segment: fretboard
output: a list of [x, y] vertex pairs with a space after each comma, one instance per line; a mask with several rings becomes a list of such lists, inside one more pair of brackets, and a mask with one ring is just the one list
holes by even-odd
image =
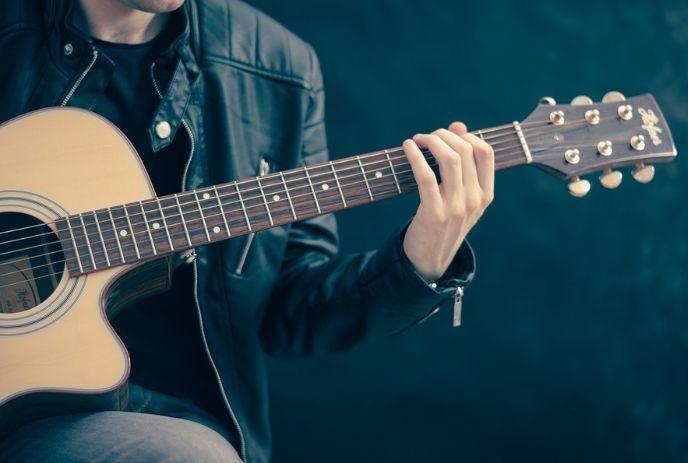
[[[162, 256], [215, 242], [378, 201], [415, 191], [417, 187], [409, 164], [400, 148], [390, 149], [235, 181], [176, 194], [107, 208], [75, 215], [58, 220], [56, 224], [69, 272], [73, 276]], [[525, 140], [519, 136], [518, 124], [504, 126], [473, 132], [492, 144], [495, 151], [495, 168], [499, 169], [527, 163], [530, 156]], [[437, 173], [433, 156], [425, 152], [426, 157]]]

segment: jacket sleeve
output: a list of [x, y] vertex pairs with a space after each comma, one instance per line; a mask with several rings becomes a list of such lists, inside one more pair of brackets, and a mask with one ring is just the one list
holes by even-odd
[[[347, 349], [364, 340], [394, 334], [418, 323], [436, 312], [436, 308], [450, 299], [472, 279], [475, 266], [473, 253], [467, 242], [462, 245], [445, 275], [435, 283], [429, 284], [417, 273], [403, 251], [402, 244], [405, 229], [395, 234], [376, 251], [339, 256], [335, 216], [326, 215], [295, 223], [290, 230], [285, 258], [282, 263], [279, 278], [261, 326], [261, 337], [266, 351], [272, 355], [307, 355]], [[316, 56], [311, 49], [312, 73], [309, 110], [304, 121], [303, 157], [306, 165], [328, 160], [324, 118], [324, 95], [320, 71]]]

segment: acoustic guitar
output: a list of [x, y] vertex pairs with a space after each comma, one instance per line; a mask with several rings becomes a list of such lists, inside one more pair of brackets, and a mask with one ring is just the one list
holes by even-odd
[[[399, 147], [158, 197], [136, 152], [118, 128], [94, 113], [74, 108], [48, 108], [20, 116], [0, 126], [0, 433], [6, 433], [28, 420], [54, 413], [117, 409], [125, 396], [130, 364], [128, 353], [109, 322], [113, 315], [134, 301], [168, 287], [169, 255], [189, 254], [193, 248], [416, 191], [410, 166]], [[672, 160], [677, 154], [670, 131], [654, 98], [648, 94], [627, 99], [617, 92], [609, 92], [598, 105], [582, 95], [566, 106], [546, 97], [525, 120], [473, 132], [494, 147], [496, 170], [530, 164], [567, 181], [570, 194], [583, 197], [592, 186], [581, 175], [601, 170], [600, 181], [605, 188], [618, 188], [623, 176], [617, 167], [631, 165], [633, 179], [645, 184], [653, 179], [655, 162]], [[431, 155], [425, 153], [430, 165], [436, 165]]]

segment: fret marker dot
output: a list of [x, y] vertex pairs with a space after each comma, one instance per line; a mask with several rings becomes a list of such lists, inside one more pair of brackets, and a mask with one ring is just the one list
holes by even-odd
[[219, 226], [215, 226], [214, 228], [213, 226], [213, 231], [215, 234], [220, 233], [221, 230]]
[[121, 230], [120, 230], [119, 234], [124, 237], [125, 235], [126, 237], [128, 233], [127, 230], [123, 229]]
[[323, 183], [321, 187], [323, 191], [324, 190], [328, 190], [329, 189], [329, 185], [327, 183]]
[[280, 195], [276, 194], [272, 197], [273, 201], [279, 201], [280, 199]]
[[206, 199], [210, 199], [210, 194], [208, 193], [204, 193], [202, 196], [202, 198], [208, 200]]
[[382, 176], [382, 172], [378, 171], [376, 172], [375, 173], [375, 177], [377, 178], [381, 178]]
[[160, 228], [160, 224], [158, 222], [154, 222], [152, 225], [152, 228], [156, 230]]

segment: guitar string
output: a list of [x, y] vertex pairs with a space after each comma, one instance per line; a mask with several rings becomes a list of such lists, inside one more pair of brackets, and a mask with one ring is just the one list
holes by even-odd
[[[230, 213], [235, 212], [235, 213], [254, 208], [265, 208], [267, 209], [264, 203], [260, 203], [240, 208], [242, 209], [234, 209], [215, 214], [206, 215], [186, 221], [186, 224], [203, 221], [206, 219], [223, 215], [227, 217]], [[104, 249], [100, 250], [96, 249], [95, 251], [88, 245], [77, 246], [77, 251], [80, 249], [87, 249], [94, 259], [101, 254], [110, 254], [104, 241], [98, 245]], [[135, 235], [147, 235], [149, 228], [146, 222], [137, 222], [136, 225], [145, 225], [147, 229], [140, 232], [132, 232], [132, 243], [128, 244], [122, 245], [122, 249], [127, 248], [135, 247], [134, 241], [136, 241]], [[395, 177], [394, 185], [398, 181], [395, 176], [408, 173], [412, 173], [412, 169], [408, 169], [399, 171], [392, 171], [391, 168], [387, 167], [383, 169], [390, 169], [390, 174], [384, 174], [380, 177], [376, 177], [376, 179]], [[10, 263], [25, 260], [33, 259], [62, 252], [62, 250], [57, 250], [51, 252], [22, 258], [7, 262], [3, 262], [2, 265], [6, 265]], [[78, 261], [77, 257], [72, 257], [70, 258], [30, 267], [31, 270], [72, 260]], [[247, 220], [243, 219], [234, 219], [230, 217], [228, 222], [233, 225], [237, 224], [240, 226], [245, 226]], [[308, 192], [290, 197], [293, 200], [299, 198], [311, 197], [314, 198], [313, 192]], [[366, 180], [361, 180], [353, 182], [342, 183], [342, 189], [347, 186], [366, 183]], [[173, 233], [170, 237], [170, 239], [177, 238], [184, 238], [186, 235], [186, 231], [179, 233]], [[4, 277], [11, 274], [21, 273], [23, 272], [20, 270], [0, 274], [0, 277]], [[358, 177], [360, 174], [340, 176], [339, 180], [354, 177]], [[245, 201], [252, 199], [263, 199], [263, 196], [256, 196], [243, 200]], [[309, 189], [311, 185], [304, 185], [299, 187], [295, 187], [294, 190], [301, 188]], [[323, 181], [325, 182], [314, 183], [313, 186], [329, 183], [328, 181]], [[173, 248], [168, 251], [162, 251], [166, 254], [176, 251]], [[432, 167], [436, 167], [436, 165], [432, 159], [429, 163]], [[58, 240], [47, 244], [48, 246], [61, 242]], [[363, 189], [364, 193], [360, 197], [368, 197], [368, 194]], [[291, 209], [284, 206], [283, 210], [287, 212]], [[380, 192], [374, 194], [386, 194], [392, 191], [390, 191], [380, 193]], [[332, 198], [338, 198], [340, 197], [333, 193]], [[215, 205], [211, 208], [219, 208], [219, 205]], [[272, 186], [276, 186], [277, 184], [272, 185], [267, 185], [267, 187]], [[115, 228], [113, 227], [112, 232], [115, 233]], [[117, 265], [125, 264], [127, 262], [123, 262]], [[182, 225], [181, 222], [175, 225]], [[394, 191], [398, 191], [395, 186]], [[231, 204], [235, 204], [239, 202], [229, 203]], [[95, 270], [99, 270], [96, 265]], [[280, 201], [285, 201], [285, 199], [281, 199]], [[169, 226], [166, 231], [169, 232]], [[19, 251], [10, 251], [10, 253]], [[394, 159], [398, 159], [401, 157], [393, 158]], [[151, 248], [155, 247], [154, 243]], [[267, 217], [267, 213], [263, 214]], [[174, 216], [170, 216], [167, 218], [171, 218]], [[39, 247], [46, 244], [36, 246]], [[147, 256], [151, 258], [155, 256]], [[155, 239], [152, 240], [155, 244]], [[274, 211], [277, 209], [271, 209]], [[85, 236], [89, 236], [87, 233]]]
[[[5, 231], [0, 231], [0, 235], [22, 231], [28, 229], [40, 227], [44, 225], [53, 224], [64, 218], [61, 218], [54, 221], [23, 227]], [[253, 181], [258, 177], [247, 177], [222, 184], [222, 186], [233, 184], [239, 185]], [[384, 154], [386, 150], [380, 150], [356, 156], [363, 159]], [[510, 126], [512, 130], [498, 135], [494, 135], [491, 139], [496, 139], [511, 135], [512, 136], [517, 136], [515, 131], [513, 131], [513, 126]], [[351, 157], [334, 160], [331, 163], [336, 165], [348, 161], [356, 161], [355, 155], [352, 160]], [[188, 196], [191, 196], [195, 190], [176, 194], [180, 199], [184, 199]], [[262, 179], [268, 179], [275, 178], [280, 173], [274, 173], [260, 177]], [[143, 205], [147, 205], [155, 203], [155, 199], [143, 200]], [[321, 165], [317, 164], [308, 168], [329, 167], [329, 162]], [[281, 172], [284, 174], [302, 171], [298, 168]], [[195, 201], [181, 202], [182, 206], [191, 204], [195, 204]], [[39, 236], [43, 234], [27, 236], [21, 239], [26, 239]], [[11, 241], [0, 242], [0, 245], [2, 245], [16, 240], [9, 240]], [[302, 179], [293, 179], [286, 182], [304, 180]], [[391, 148], [386, 151], [391, 152], [398, 148]], [[135, 213], [130, 216], [142, 215], [142, 213]], [[96, 211], [88, 211], [81, 214], [85, 214]], [[382, 160], [374, 162], [386, 162], [386, 160]], [[251, 191], [257, 188], [245, 190], [246, 191]], [[358, 169], [358, 165], [352, 168]], [[52, 232], [46, 232], [45, 234], [49, 234]], [[112, 206], [118, 207], [123, 205]], [[508, 142], [513, 142], [509, 139]], [[499, 141], [494, 144], [499, 144]], [[499, 130], [506, 130], [506, 128]]]
[[[11, 263], [17, 262], [34, 258], [44, 257], [50, 255], [63, 252], [61, 249], [47, 253], [25, 257], [11, 261], [2, 262], [2, 265], [7, 265]], [[260, 207], [261, 208], [266, 208], [263, 202], [251, 205], [244, 208], [225, 211], [224, 215], [227, 216], [232, 213], [242, 212], [245, 208], [247, 210]], [[292, 201], [296, 199], [308, 197], [313, 198], [313, 193], [309, 191], [309, 192], [291, 196]], [[128, 236], [132, 236], [132, 240], [136, 240], [136, 234], [140, 237], [148, 234], [147, 229], [140, 232], [135, 232]], [[342, 184], [342, 188], [353, 185], [366, 183], [365, 179], [353, 182], [345, 183]], [[246, 219], [241, 219], [237, 220], [230, 217], [230, 223], [237, 223], [242, 226], [246, 226]], [[60, 239], [47, 244], [43, 244], [32, 247], [33, 248], [40, 247], [44, 245], [50, 246], [56, 244], [60, 244]], [[202, 221], [202, 217], [200, 217], [185, 221], [188, 226], [188, 224]], [[171, 235], [175, 238], [184, 238], [185, 232]], [[77, 250], [89, 250], [88, 245], [77, 246]], [[353, 177], [357, 177], [360, 175], [356, 174], [355, 175], [351, 175], [339, 177], [341, 179], [339, 180]], [[310, 185], [302, 185], [304, 186], [294, 188], [294, 190], [303, 188], [304, 189], [310, 190]], [[219, 214], [204, 215], [205, 219], [222, 215], [221, 213]], [[395, 172], [398, 175], [410, 172], [413, 170], [406, 170]], [[132, 243], [123, 245], [122, 248], [130, 248], [134, 246], [133, 241]], [[382, 178], [386, 177], [389, 178], [394, 176], [391, 174], [384, 174]], [[104, 254], [104, 251], [96, 250], [94, 254]], [[313, 183], [314, 186], [320, 185], [328, 182], [322, 182], [320, 183]], [[136, 222], [135, 225], [145, 225], [144, 222]], [[8, 253], [18, 252], [25, 249], [11, 251]], [[263, 199], [257, 196], [250, 199]], [[367, 193], [364, 192], [362, 196], [368, 197]], [[174, 225], [184, 226], [181, 222]], [[76, 260], [76, 256], [69, 259], [72, 260]], [[289, 208], [284, 208], [284, 211], [289, 211]], [[280, 201], [287, 201], [286, 197]], [[211, 207], [217, 208], [220, 206], [216, 205]], [[57, 261], [52, 263], [57, 263], [65, 261]], [[8, 274], [0, 274], [0, 277]], [[50, 264], [45, 264], [42, 266], [49, 265]], [[14, 274], [18, 272], [10, 272]], [[167, 217], [172, 219], [172, 216]], [[180, 217], [178, 215], [174, 217]], [[31, 268], [37, 268], [38, 266]]]
[[[475, 135], [503, 131], [503, 133], [489, 137], [483, 137], [484, 141], [492, 140], [508, 136], [518, 136], [513, 124], [506, 124], [492, 128], [469, 132]], [[22, 231], [28, 229], [41, 227], [45, 225], [54, 224], [59, 220], [63, 220], [64, 217], [53, 221], [4, 231], [0, 231], [0, 235]], [[263, 176], [246, 178], [226, 183], [239, 185], [253, 181], [257, 178], [264, 179], [271, 179], [280, 174], [278, 172]], [[392, 148], [390, 149], [376, 151], [356, 156], [361, 159], [385, 154], [385, 151], [391, 152], [399, 150], [399, 148]], [[550, 125], [550, 122], [533, 121], [529, 123], [519, 123], [521, 127], [536, 125], [544, 127]], [[521, 132], [533, 136], [546, 133], [545, 131], [538, 132], [533, 129], [526, 129]], [[331, 161], [332, 164], [338, 164], [355, 160], [350, 157]], [[567, 128], [587, 122], [584, 119], [568, 123]], [[195, 190], [176, 195], [180, 198], [185, 198], [194, 194]], [[157, 198], [142, 201], [143, 205], [155, 204]], [[46, 232], [41, 234], [28, 236], [20, 239], [26, 239], [52, 233], [53, 232]], [[309, 166], [311, 168], [325, 167], [329, 166], [330, 162], [324, 163], [326, 164]], [[490, 144], [495, 146], [501, 143], [512, 142], [509, 140], [492, 143]], [[301, 169], [291, 169], [282, 173], [298, 172]], [[196, 200], [181, 204], [183, 205], [194, 204]], [[0, 242], [0, 245], [2, 245], [15, 240]], [[87, 211], [80, 214], [88, 214], [96, 211]], [[136, 213], [131, 216], [142, 215], [144, 213]], [[520, 143], [512, 146], [517, 147], [521, 146]], [[386, 162], [386, 160], [374, 161], [377, 162]], [[294, 179], [290, 181], [297, 181], [303, 179]], [[173, 208], [176, 206], [169, 206], [168, 207]], [[121, 205], [112, 207], [120, 207]]]
[[[195, 195], [195, 201], [180, 203], [180, 206], [195, 204], [198, 202], [211, 202], [210, 207], [217, 207], [216, 203], [218, 199], [226, 198], [232, 196], [238, 197], [238, 192], [230, 192], [223, 194], [217, 194], [213, 197], [200, 199], [196, 196], [199, 191], [194, 189], [191, 194]], [[147, 214], [154, 213], [160, 213], [161, 219], [163, 215], [161, 212], [167, 209], [177, 209], [177, 204], [154, 209], [145, 212], [128, 214], [130, 218], [142, 216], [143, 221], [136, 224], [145, 224], [147, 229], [138, 234], [147, 234], [149, 229]], [[304, 179], [292, 179], [284, 182], [278, 181], [276, 183], [268, 184], [263, 183], [264, 180], [276, 179], [275, 175], [256, 177], [247, 180], [255, 181], [261, 179], [261, 186], [265, 189], [277, 186], [284, 190], [284, 183], [303, 182]], [[500, 149], [516, 148], [516, 151], [500, 151], [499, 154], [503, 157], [502, 161], [509, 162], [508, 156], [513, 156], [512, 159], [519, 159], [522, 155], [520, 152], [523, 147], [519, 144]], [[34, 238], [45, 235], [56, 236], [51, 230], [40, 234], [36, 234], [3, 242], [0, 242], [0, 245], [5, 245], [9, 243]], [[388, 149], [386, 153], [390, 155], [390, 160], [406, 159], [401, 148], [395, 149]], [[37, 245], [12, 250], [0, 253], [1, 256], [52, 244], [50, 243], [42, 243]], [[383, 169], [387, 169], [386, 165], [389, 161], [388, 162], [387, 158], [363, 164], [366, 168], [375, 164], [384, 164]], [[534, 143], [530, 143], [532, 147], [531, 152], [538, 152], [549, 148], [548, 144], [542, 145], [546, 148], [542, 148]], [[92, 233], [86, 230], [84, 236], [88, 238], [92, 238], [97, 241], [100, 234], [96, 232]], [[328, 176], [333, 175], [329, 170], [321, 173], [314, 173], [309, 177], [314, 178], [324, 176]], [[361, 167], [356, 165], [341, 169], [340, 168], [339, 172], [351, 170], [357, 170], [355, 176], [359, 176], [358, 171]], [[265, 195], [261, 195], [244, 198], [243, 201], [260, 200]], [[325, 164], [310, 166], [311, 170], [315, 168], [328, 168], [330, 163]], [[223, 206], [230, 206], [238, 204], [242, 201], [234, 201], [229, 203], [223, 203]], [[245, 193], [253, 191], [259, 191], [260, 187], [241, 190]], [[165, 215], [165, 219], [178, 217], [183, 214]], [[88, 249], [88, 244], [76, 247], [77, 251], [80, 249]], [[132, 206], [136, 207], [140, 204], [132, 203], [127, 205], [127, 209]], [[301, 185], [291, 188], [307, 188], [309, 185]], [[73, 216], [70, 218], [81, 216], [85, 214], [90, 214], [87, 212]], [[56, 243], [61, 242], [59, 238], [51, 243]], [[353, 159], [348, 159], [348, 162], [356, 161]], [[104, 213], [106, 209], [101, 209], [100, 212]], [[584, 147], [588, 145], [578, 145], [578, 147]], [[381, 151], [380, 154], [385, 154], [385, 151]], [[146, 204], [142, 200], [141, 205]], [[117, 217], [121, 220], [124, 217]], [[95, 220], [99, 220], [94, 215]], [[137, 234], [133, 230], [132, 234]], [[125, 206], [116, 206], [120, 208]], [[60, 252], [59, 250], [52, 253]], [[300, 170], [292, 171], [299, 172]], [[400, 156], [395, 155], [400, 154]]]
[[[263, 188], [278, 186], [283, 190], [285, 184], [291, 184], [305, 181], [305, 178], [286, 179], [283, 183], [281, 177], [270, 174], [269, 176], [253, 177], [242, 183], [255, 182], [259, 179]], [[142, 201], [115, 206], [111, 206], [113, 210], [126, 207], [130, 219], [144, 215], [144, 212], [137, 212], [129, 213], [127, 208], [132, 207], [140, 208], [141, 205], [152, 204], [152, 201]], [[519, 144], [500, 148], [504, 150], [513, 148], [517, 151], [499, 151], [500, 155], [505, 157], [512, 156], [520, 158], [524, 156], [521, 152], [523, 146]], [[212, 202], [211, 207], [220, 199], [238, 195], [237, 191], [231, 191], [208, 198], [198, 198], [198, 202]], [[11, 243], [55, 234], [51, 231], [41, 233], [24, 236], [20, 238], [0, 242], [1, 247]], [[324, 176], [334, 176], [329, 168], [329, 163], [309, 166], [309, 170], [323, 168], [328, 170], [324, 172], [310, 174], [311, 179]], [[84, 212], [67, 217], [62, 217], [56, 221], [43, 223], [35, 226], [41, 226], [55, 223], [60, 220], [73, 219], [80, 216], [88, 216], [97, 212], [106, 213], [108, 209], [104, 208], [97, 211]], [[405, 155], [395, 156], [404, 152], [399, 149], [387, 149], [391, 161], [405, 159]], [[145, 215], [171, 209], [178, 210], [178, 205], [174, 204], [147, 210]], [[213, 187], [202, 187], [183, 195], [176, 195], [180, 198], [192, 195], [196, 195], [204, 190], [205, 194], [211, 192]], [[386, 158], [362, 164], [366, 168], [378, 164], [383, 164], [382, 169], [386, 168], [389, 162]], [[356, 177], [361, 167], [357, 164], [349, 167], [342, 168], [337, 171], [337, 177], [343, 178], [338, 174], [345, 171], [356, 170]], [[35, 245], [1, 253], [0, 256], [10, 253], [31, 249], [45, 244]], [[240, 189], [241, 194], [257, 191], [261, 191], [259, 187]], [[193, 201], [180, 202], [179, 206], [196, 205], [196, 197]], [[245, 201], [261, 199], [262, 195], [248, 197], [242, 199]], [[228, 188], [234, 186], [233, 182], [215, 186], [221, 188]], [[165, 214], [165, 218], [175, 218], [182, 214]], [[305, 185], [287, 186], [288, 189], [309, 187]], [[303, 168], [281, 173], [298, 173], [303, 171]], [[234, 201], [229, 203], [223, 203], [223, 206], [237, 204], [241, 201]], [[12, 231], [19, 231], [35, 227], [31, 226], [16, 229]], [[265, 180], [278, 180], [274, 183], [266, 183]], [[156, 199], [173, 199], [170, 197], [159, 197]], [[349, 162], [356, 162], [356, 158], [347, 160]], [[97, 237], [92, 232], [88, 237]], [[144, 221], [148, 221], [147, 217], [143, 217]], [[428, 159], [434, 159], [430, 155]], [[426, 155], [431, 154], [426, 151]], [[385, 154], [384, 150], [381, 154]]]
[[[33, 278], [32, 281], [38, 280], [39, 279], [46, 278], [67, 273], [68, 277], [72, 278], [68, 273], [64, 271], [58, 272], [53, 272]], [[383, 190], [377, 194], [381, 195], [393, 193], [398, 191], [395, 186], [387, 190]], [[7, 287], [23, 284], [26, 282], [19, 281], [2, 285], [0, 285], [0, 289]], [[9, 272], [4, 274], [0, 274], [0, 277], [2, 277], [10, 274]], [[149, 256], [144, 259], [151, 259], [156, 256]], [[60, 263], [68, 261], [64, 260], [55, 262], [56, 263]], [[93, 271], [103, 270], [105, 268], [98, 268]], [[368, 198], [367, 194], [361, 196]], [[117, 266], [127, 264], [126, 263], [122, 264], [117, 264]], [[33, 267], [30, 267], [31, 269], [39, 267], [37, 266]], [[385, 199], [392, 198], [390, 197]], [[10, 272], [15, 273], [17, 272]]]
[[[13, 271], [0, 274], [0, 278], [13, 274], [22, 273], [27, 270], [32, 270], [57, 264], [72, 261], [76, 261], [77, 257], [73, 257], [33, 266], [20, 270]], [[385, 188], [392, 186], [393, 188], [381, 191], [377, 190], [372, 194], [379, 196], [395, 192], [399, 193], [396, 187], [396, 181], [382, 186]], [[245, 219], [237, 218], [229, 218], [229, 225], [246, 226], [246, 222]], [[92, 252], [94, 259], [98, 255], [104, 254], [108, 252], [107, 247], [101, 243], [102, 250], [97, 249]], [[299, 198], [304, 198], [308, 197], [313, 198], [313, 192], [291, 196], [292, 201]], [[63, 251], [59, 250], [50, 253], [46, 253], [17, 260], [24, 260], [34, 258], [43, 257], [48, 255], [57, 253]], [[365, 180], [354, 181], [342, 184], [342, 188], [353, 185], [365, 183]], [[171, 238], [185, 238], [185, 232], [181, 232], [179, 233], [172, 233]], [[353, 199], [354, 201], [359, 198], [368, 198], [369, 196], [366, 190], [361, 190], [362, 192], [358, 197]], [[396, 176], [403, 174], [411, 173], [413, 169], [407, 169], [396, 172]], [[260, 203], [245, 207], [249, 209], [260, 207], [265, 208], [264, 204]], [[216, 214], [205, 215], [205, 219], [221, 216], [221, 212]], [[383, 174], [383, 176], [376, 179], [385, 178], [394, 178], [395, 174]], [[235, 209], [230, 211], [225, 212], [226, 217], [231, 212], [239, 212], [244, 209]], [[186, 221], [187, 224], [203, 220], [199, 217], [199, 218]], [[131, 244], [122, 245], [122, 248], [132, 248], [134, 245], [132, 240]], [[18, 282], [0, 286], [0, 288], [17, 284], [21, 284], [21, 282]], [[286, 206], [280, 208], [286, 212], [290, 211], [290, 207]], [[56, 272], [45, 275], [49, 276], [63, 273], [61, 272]], [[165, 255], [175, 251], [173, 250], [163, 251]], [[339, 198], [339, 196], [333, 193], [332, 198]], [[140, 234], [147, 234], [147, 230], [139, 233]], [[128, 262], [122, 262], [115, 265], [122, 265]], [[94, 270], [102, 270], [103, 267], [99, 268], [95, 268]], [[354, 175], [346, 176], [344, 178], [354, 177]], [[145, 257], [146, 258], [156, 257], [154, 255]], [[5, 262], [0, 265], [6, 265], [10, 262]], [[413, 184], [409, 184], [409, 186], [415, 185], [415, 181]], [[309, 186], [305, 186], [304, 188], [309, 188]], [[390, 198], [381, 198], [385, 200]], [[285, 199], [279, 201], [287, 201]], [[342, 202], [340, 198], [338, 202]], [[264, 217], [268, 217], [266, 213]], [[136, 224], [142, 224], [141, 222]], [[180, 223], [176, 225], [182, 225]], [[208, 244], [210, 242], [202, 244]]]

